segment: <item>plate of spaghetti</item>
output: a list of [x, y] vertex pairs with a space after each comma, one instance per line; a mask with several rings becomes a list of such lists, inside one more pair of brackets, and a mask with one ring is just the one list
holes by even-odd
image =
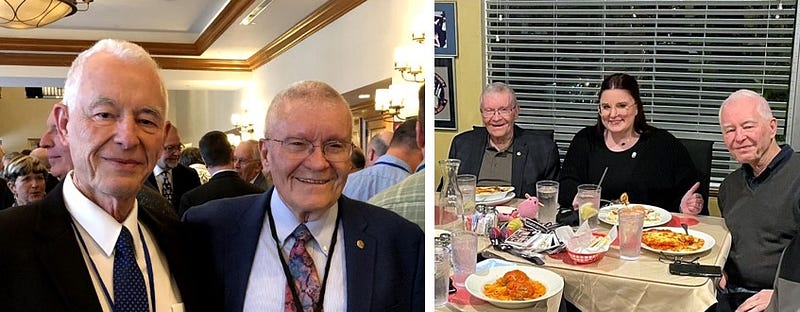
[[471, 274], [465, 281], [465, 287], [473, 297], [486, 301], [500, 308], [517, 309], [533, 306], [539, 301], [545, 300], [560, 292], [564, 287], [563, 277], [551, 271], [537, 267], [515, 265], [511, 266], [494, 267]]
[[642, 248], [658, 253], [674, 255], [684, 255], [701, 253], [711, 249], [715, 243], [714, 237], [699, 231], [689, 229], [687, 235], [682, 228], [668, 227], [658, 227], [649, 229], [643, 231], [642, 238]]

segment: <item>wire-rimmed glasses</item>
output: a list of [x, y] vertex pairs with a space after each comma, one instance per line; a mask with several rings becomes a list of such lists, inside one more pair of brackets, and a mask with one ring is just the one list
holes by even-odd
[[349, 142], [331, 141], [325, 142], [320, 145], [315, 145], [308, 140], [297, 138], [289, 138], [282, 140], [271, 138], [266, 138], [261, 141], [271, 141], [280, 143], [287, 156], [295, 160], [302, 159], [311, 155], [316, 147], [321, 147], [324, 158], [332, 162], [338, 162], [349, 161], [353, 148], [353, 144]]

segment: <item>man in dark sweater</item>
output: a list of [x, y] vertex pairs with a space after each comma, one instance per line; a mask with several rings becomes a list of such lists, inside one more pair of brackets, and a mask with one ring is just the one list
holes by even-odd
[[773, 282], [782, 252], [800, 230], [800, 158], [789, 145], [779, 146], [776, 141], [777, 121], [773, 116], [765, 98], [751, 90], [739, 90], [730, 95], [722, 104], [719, 116], [723, 137], [728, 150], [742, 167], [731, 173], [721, 184], [719, 195], [719, 207], [732, 236], [730, 253], [724, 269], [725, 275], [720, 282], [718, 311], [763, 311], [769, 305]]

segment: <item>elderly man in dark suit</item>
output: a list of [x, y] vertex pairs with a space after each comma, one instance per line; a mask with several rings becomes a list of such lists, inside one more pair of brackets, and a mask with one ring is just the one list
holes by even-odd
[[486, 87], [482, 92], [480, 107], [484, 127], [476, 127], [472, 130], [457, 135], [452, 141], [448, 157], [462, 160], [458, 174], [472, 174], [478, 176], [477, 186], [508, 185], [514, 186], [517, 197], [523, 198], [526, 193], [536, 195], [535, 183], [540, 180], [554, 180], [558, 178], [560, 167], [559, 153], [551, 133], [547, 134], [524, 129], [514, 124], [519, 114], [519, 109], [514, 91], [508, 85], [497, 82]]
[[272, 174], [275, 186], [267, 193], [213, 201], [191, 209], [184, 215], [184, 221], [206, 231], [197, 238], [211, 245], [214, 255], [214, 276], [222, 282], [225, 311], [283, 311], [285, 307], [299, 311], [310, 311], [322, 307], [326, 311], [422, 311], [424, 307], [424, 257], [423, 234], [418, 226], [390, 211], [342, 196], [342, 190], [352, 165], [349, 159], [353, 146], [351, 141], [352, 117], [348, 104], [337, 91], [323, 82], [303, 81], [292, 85], [274, 98], [267, 113], [264, 139], [260, 141], [262, 163]]
[[215, 309], [206, 290], [200, 265], [205, 256], [185, 253], [196, 249], [184, 242], [181, 223], [136, 200], [136, 196], [153, 167], [163, 145], [165, 133], [171, 127], [164, 117], [167, 110], [166, 92], [156, 64], [143, 48], [129, 42], [107, 39], [100, 41], [76, 58], [67, 76], [63, 103], [56, 108], [59, 139], [69, 147], [74, 169], [45, 199], [33, 205], [12, 208], [0, 212], [0, 277], [0, 311], [168, 311], [177, 309], [196, 310]]
[[201, 185], [199, 177], [196, 171], [191, 168], [179, 163], [181, 151], [183, 147], [178, 131], [175, 127], [171, 127], [168, 131], [165, 139], [162, 152], [157, 163], [147, 181], [148, 185], [161, 193], [167, 200], [171, 202], [177, 215], [179, 208], [181, 196], [187, 192]]
[[225, 134], [219, 131], [212, 131], [205, 134], [199, 141], [199, 147], [201, 155], [211, 175], [211, 179], [206, 183], [188, 192], [183, 195], [180, 202], [179, 213], [181, 216], [190, 208], [204, 203], [214, 199], [233, 197], [244, 195], [262, 193], [263, 190], [241, 179], [237, 173], [233, 168], [232, 157], [232, 148]]
[[270, 189], [273, 185], [268, 173], [262, 165], [259, 153], [259, 145], [257, 140], [246, 140], [241, 142], [234, 150], [233, 156], [234, 168], [242, 179], [264, 190]]

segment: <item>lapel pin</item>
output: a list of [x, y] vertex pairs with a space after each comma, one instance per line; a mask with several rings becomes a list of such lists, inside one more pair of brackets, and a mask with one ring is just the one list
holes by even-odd
[[359, 249], [364, 249], [365, 244], [364, 241], [360, 240], [357, 240], [356, 245]]
[[631, 155], [632, 158], [636, 158], [637, 154], [636, 152], [633, 152]]
[[517, 157], [518, 156], [521, 156], [521, 152], [517, 151], [519, 152], [516, 152]]

